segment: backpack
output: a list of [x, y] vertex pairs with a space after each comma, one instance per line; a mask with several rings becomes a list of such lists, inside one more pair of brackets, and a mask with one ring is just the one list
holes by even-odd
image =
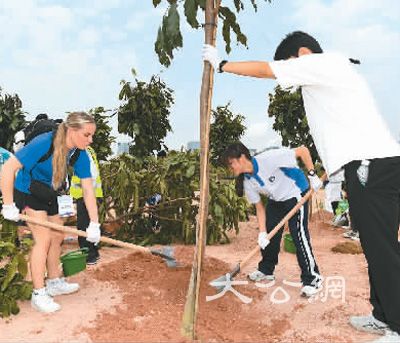
[[[53, 144], [58, 125], [63, 121], [59, 119], [38, 118], [31, 122], [26, 128], [22, 130], [25, 136], [25, 140], [20, 140], [19, 143], [24, 143], [23, 146], [26, 145], [36, 137], [42, 134], [49, 132], [53, 132], [52, 141], [49, 150], [37, 161], [40, 163], [46, 161], [53, 153]], [[69, 162], [69, 166], [73, 166], [77, 160], [80, 154], [80, 149], [76, 149], [70, 158]]]
[[41, 134], [57, 130], [59, 124], [58, 120], [48, 119], [40, 119], [32, 122], [23, 130], [25, 134], [25, 145]]

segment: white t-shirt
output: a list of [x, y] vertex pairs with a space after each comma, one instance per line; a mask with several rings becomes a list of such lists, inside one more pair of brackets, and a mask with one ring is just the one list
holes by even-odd
[[280, 85], [285, 88], [301, 86], [305, 109], [311, 134], [328, 175], [332, 174], [346, 164], [354, 160], [358, 160], [400, 156], [400, 147], [391, 134], [377, 108], [373, 97], [365, 81], [356, 70], [347, 57], [336, 53], [322, 53], [306, 55], [283, 61], [270, 62], [270, 66]]
[[298, 168], [294, 150], [286, 148], [269, 150], [252, 159], [253, 167], [253, 174], [245, 174], [244, 181], [244, 188], [245, 194], [249, 202], [253, 204], [258, 203], [261, 199], [259, 194], [265, 194], [269, 198], [275, 201], [284, 201], [294, 197], [299, 198], [304, 191], [309, 187], [308, 181], [302, 170]]

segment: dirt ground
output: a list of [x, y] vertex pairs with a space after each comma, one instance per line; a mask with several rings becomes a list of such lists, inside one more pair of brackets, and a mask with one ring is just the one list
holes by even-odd
[[[236, 291], [252, 300], [246, 304], [230, 290], [219, 298], [208, 302], [205, 297], [217, 294], [215, 288], [209, 286], [208, 282], [230, 271], [256, 244], [257, 228], [255, 217], [247, 223], [241, 223], [239, 236], [232, 235], [232, 244], [207, 247], [204, 273], [200, 296], [200, 310], [197, 329], [198, 339], [204, 342], [368, 342], [378, 337], [358, 332], [349, 327], [348, 320], [350, 315], [370, 313], [371, 309], [368, 301], [369, 293], [366, 264], [363, 254], [354, 255], [333, 253], [330, 248], [341, 242], [349, 241], [342, 237], [343, 229], [334, 228], [328, 224], [330, 216], [327, 212], [314, 213], [310, 228], [314, 253], [321, 272], [325, 279], [324, 289], [311, 301], [299, 296], [300, 290], [296, 285], [299, 281], [299, 269], [294, 255], [281, 249], [275, 284], [259, 285], [251, 283], [233, 286]], [[175, 269], [168, 268], [162, 260], [154, 256], [131, 254], [126, 250], [108, 247], [101, 248], [101, 263], [69, 279], [80, 283], [81, 289], [77, 294], [56, 297], [56, 301], [63, 307], [59, 312], [49, 315], [41, 314], [31, 309], [29, 302], [21, 303], [21, 314], [6, 320], [0, 319], [0, 342], [187, 342], [180, 334], [181, 322], [193, 256], [193, 246], [174, 246], [174, 253], [181, 266]], [[246, 281], [246, 273], [255, 269], [260, 256], [256, 256], [250, 264], [236, 277], [235, 281]], [[344, 287], [332, 287], [334, 278], [344, 281]], [[66, 251], [75, 248], [74, 243], [65, 244]]]

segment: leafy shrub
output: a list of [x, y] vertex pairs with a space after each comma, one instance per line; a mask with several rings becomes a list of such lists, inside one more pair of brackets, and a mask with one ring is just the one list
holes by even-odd
[[0, 304], [0, 317], [7, 317], [12, 314], [17, 315], [19, 311], [17, 300], [29, 300], [32, 292], [32, 286], [30, 282], [25, 281], [27, 270], [27, 255], [32, 244], [31, 239], [24, 239], [19, 242], [17, 238], [17, 228], [16, 224], [5, 220], [0, 216]]

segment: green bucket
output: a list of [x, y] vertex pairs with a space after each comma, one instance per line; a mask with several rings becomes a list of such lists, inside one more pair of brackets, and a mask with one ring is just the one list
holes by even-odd
[[296, 248], [294, 244], [293, 239], [290, 233], [288, 233], [284, 235], [284, 250], [287, 252], [295, 254], [296, 252]]
[[78, 273], [86, 269], [86, 261], [88, 253], [89, 248], [83, 248], [78, 250], [72, 251], [60, 257], [61, 262], [62, 264], [64, 276], [70, 276]]

